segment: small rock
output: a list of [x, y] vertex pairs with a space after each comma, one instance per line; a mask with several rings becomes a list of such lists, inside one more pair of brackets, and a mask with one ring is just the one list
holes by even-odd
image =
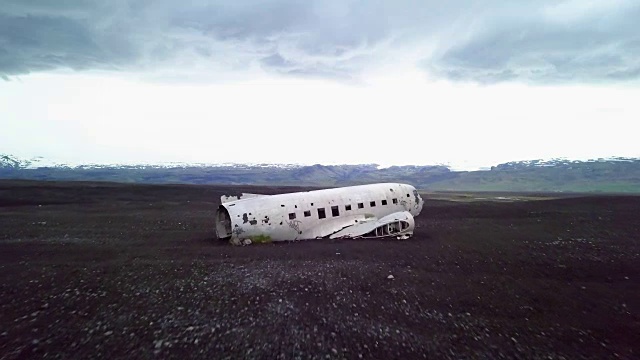
[[394, 276], [390, 274], [390, 275], [387, 276], [387, 279], [394, 279]]
[[105, 332], [104, 336], [105, 334], [105, 336], [109, 336], [113, 334], [113, 331], [110, 330], [110, 331]]
[[189, 326], [186, 330], [187, 331], [193, 331], [194, 329], [194, 327], [193, 326]]
[[334, 355], [337, 354], [337, 349], [333, 348], [331, 350]]
[[154, 344], [155, 349], [160, 349], [162, 347], [163, 341], [164, 340], [158, 340], [156, 341], [155, 342], [155, 346]]

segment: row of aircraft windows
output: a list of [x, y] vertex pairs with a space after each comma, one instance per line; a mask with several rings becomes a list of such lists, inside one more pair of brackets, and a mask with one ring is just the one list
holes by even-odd
[[[317, 210], [319, 219], [323, 219], [327, 217], [326, 216], [325, 208], [318, 208]], [[333, 217], [339, 217], [339, 206], [331, 206], [331, 212]], [[311, 211], [307, 209], [304, 213], [304, 217], [311, 217]], [[289, 213], [289, 219], [292, 220], [296, 219], [296, 213]], [[345, 211], [349, 211], [352, 209], [351, 204], [347, 204], [345, 207]], [[364, 203], [357, 203], [358, 209], [364, 209]], [[376, 201], [370, 201], [370, 207], [376, 207]], [[393, 197], [392, 202], [394, 204], [398, 204], [398, 199]], [[381, 201], [381, 205], [387, 205], [387, 199]], [[406, 195], [409, 197], [409, 194]]]

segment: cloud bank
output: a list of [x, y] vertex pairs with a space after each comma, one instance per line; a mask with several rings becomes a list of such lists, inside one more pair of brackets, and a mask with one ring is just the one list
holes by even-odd
[[180, 2], [168, 1], [115, 0], [111, 1], [73, 0], [58, 2], [43, 0], [2, 0], [0, 5], [0, 76], [7, 79], [15, 75], [60, 70], [154, 71], [158, 69], [201, 71], [213, 76], [256, 69], [276, 74], [330, 78], [358, 78], [365, 71], [375, 67], [414, 64], [431, 76], [453, 80], [487, 83], [518, 81], [538, 83], [584, 83], [637, 81], [640, 77], [640, 2], [627, 0], [515, 1], [463, 1], [405, 0], [389, 1], [307, 0], [241, 1], [229, 0]]

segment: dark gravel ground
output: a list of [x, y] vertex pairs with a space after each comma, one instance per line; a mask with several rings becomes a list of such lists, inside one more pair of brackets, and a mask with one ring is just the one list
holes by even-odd
[[198, 186], [150, 186], [111, 184], [2, 181], [0, 185], [0, 359], [35, 358], [260, 358], [272, 359], [309, 358], [524, 358], [529, 359], [640, 358], [640, 197], [622, 196], [572, 197], [553, 200], [506, 202], [457, 202], [428, 198], [417, 222], [416, 236], [409, 240], [327, 240], [235, 247], [215, 239], [212, 219], [221, 194], [231, 191], [273, 193], [298, 190], [289, 188]]

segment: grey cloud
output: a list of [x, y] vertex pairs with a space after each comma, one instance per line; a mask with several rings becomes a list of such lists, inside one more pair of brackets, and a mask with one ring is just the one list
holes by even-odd
[[88, 29], [87, 24], [82, 21], [61, 17], [28, 16], [16, 17], [0, 16], [0, 74], [8, 75], [66, 67], [78, 70], [92, 68], [107, 68], [119, 63], [124, 63], [134, 57], [134, 50], [125, 44], [117, 41], [104, 34], [98, 34]]
[[219, 39], [226, 40], [264, 39], [277, 33], [293, 31], [301, 26], [310, 15], [308, 7], [297, 1], [282, 1], [263, 4], [254, 1], [250, 1], [237, 5], [231, 2], [218, 2], [198, 4], [179, 9], [168, 14], [168, 21], [172, 27], [183, 28], [194, 28], [206, 34], [214, 36]]
[[0, 12], [5, 15], [18, 17], [27, 16], [38, 16], [57, 17], [61, 16], [75, 18], [80, 18], [85, 17], [88, 13], [100, 11], [106, 7], [92, 0], [63, 0], [59, 1], [41, 0], [3, 0]]
[[181, 4], [172, 1], [148, 2], [129, 0], [116, 0], [112, 2], [66, 1], [55, 7], [49, 1], [13, 0], [5, 3], [0, 9], [0, 72], [3, 76], [66, 68], [77, 69], [138, 69], [163, 65], [170, 67], [176, 58], [184, 62], [186, 57], [236, 69], [248, 68], [252, 63], [258, 63], [268, 70], [293, 74], [321, 73], [353, 75], [345, 72], [356, 72], [365, 65], [359, 58], [362, 52], [386, 38], [391, 28], [385, 24], [384, 13], [376, 10], [382, 3], [359, 1], [315, 1], [283, 0], [270, 2], [258, 1], [198, 1]]
[[300, 76], [316, 78], [326, 78], [349, 82], [355, 82], [355, 79], [353, 75], [356, 71], [343, 64], [333, 63], [329, 66], [321, 63], [306, 63], [302, 64], [287, 60], [277, 53], [276, 53], [260, 60], [261, 64], [265, 67], [280, 74]]
[[[378, 0], [276, 0], [268, 2], [253, 0], [239, 2], [234, 0], [176, 2], [172, 1], [115, 0], [111, 1], [73, 0], [54, 2], [47, 0], [0, 0], [0, 77], [67, 68], [78, 70], [92, 69], [139, 70], [158, 68], [186, 67], [195, 62], [214, 65], [220, 71], [241, 71], [255, 64], [273, 73], [333, 78], [354, 79], [365, 69], [378, 63], [403, 59], [405, 50], [418, 54], [415, 61], [433, 75], [455, 80], [484, 82], [517, 81], [551, 82], [617, 81], [639, 78], [640, 40], [635, 29], [639, 20], [638, 5], [624, 11], [606, 10], [604, 16], [572, 19], [565, 22], [545, 17], [545, 8], [558, 5], [557, 1], [512, 1], [507, 9], [502, 1], [479, 2], [475, 1], [398, 0], [393, 2]], [[580, 3], [569, 3], [569, 16], [573, 5], [580, 11]], [[419, 55], [424, 47], [424, 54], [419, 62]]]
[[638, 80], [640, 69], [640, 33], [637, 29], [637, 25], [640, 21], [640, 5], [624, 10], [614, 8], [591, 16], [583, 16], [578, 19], [550, 20], [541, 15], [538, 8], [516, 19], [499, 21], [485, 24], [469, 39], [442, 50], [440, 55], [424, 60], [423, 65], [432, 73], [449, 79], [487, 83], [515, 80], [536, 83], [604, 82]]
[[277, 53], [276, 53], [261, 59], [262, 64], [269, 67], [280, 68], [286, 68], [291, 66], [292, 65], [279, 54]]

